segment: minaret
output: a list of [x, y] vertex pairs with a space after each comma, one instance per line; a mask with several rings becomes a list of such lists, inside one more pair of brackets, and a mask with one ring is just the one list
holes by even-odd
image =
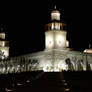
[[9, 42], [7, 41], [5, 41], [5, 32], [2, 32], [3, 29], [1, 27], [0, 38], [0, 59], [3, 59], [8, 58], [9, 54]]
[[51, 23], [50, 23], [46, 25], [47, 29], [45, 33], [45, 48], [46, 50], [57, 49], [65, 49], [67, 46], [66, 42], [67, 44], [66, 38], [67, 32], [65, 30], [66, 24], [60, 22], [60, 12], [56, 9], [56, 5], [55, 8], [51, 13]]
[[84, 50], [84, 53], [88, 53], [92, 54], [92, 51], [91, 44], [89, 44], [89, 48]]

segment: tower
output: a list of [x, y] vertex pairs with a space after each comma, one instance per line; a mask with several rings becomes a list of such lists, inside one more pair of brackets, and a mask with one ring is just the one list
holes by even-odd
[[65, 49], [68, 45], [68, 41], [66, 39], [67, 32], [65, 30], [66, 24], [60, 22], [60, 12], [56, 9], [56, 5], [55, 8], [51, 13], [51, 23], [50, 23], [46, 25], [47, 29], [45, 33], [45, 48], [46, 50], [57, 49]]
[[5, 35], [6, 37], [5, 32], [0, 32], [0, 59], [3, 59], [8, 58], [9, 54], [9, 42], [5, 40]]

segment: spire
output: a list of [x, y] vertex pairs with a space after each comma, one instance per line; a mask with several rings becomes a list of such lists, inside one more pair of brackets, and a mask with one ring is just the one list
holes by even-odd
[[91, 44], [89, 44], [89, 50], [91, 48]]
[[54, 7], [55, 11], [56, 9], [56, 4]]

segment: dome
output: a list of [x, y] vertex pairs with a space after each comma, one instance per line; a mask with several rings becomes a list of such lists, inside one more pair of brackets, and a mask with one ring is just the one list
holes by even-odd
[[56, 9], [56, 5], [55, 8], [51, 13], [51, 19], [54, 20], [60, 20], [60, 12]]
[[92, 51], [91, 44], [89, 44], [89, 49], [85, 49], [84, 52], [85, 53], [91, 53], [92, 55]]
[[50, 13], [61, 13], [57, 10], [54, 10]]
[[86, 49], [85, 48], [84, 53], [92, 53], [92, 49]]

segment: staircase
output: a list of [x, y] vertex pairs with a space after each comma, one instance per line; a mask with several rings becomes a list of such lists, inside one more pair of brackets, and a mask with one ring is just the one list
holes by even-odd
[[63, 73], [51, 72], [46, 72], [47, 73], [44, 73], [40, 76], [38, 76], [34, 79], [36, 80], [34, 80], [23, 87], [21, 88], [19, 88], [12, 92], [70, 92], [71, 90], [71, 86], [70, 86], [68, 81], [65, 81], [63, 77]]

